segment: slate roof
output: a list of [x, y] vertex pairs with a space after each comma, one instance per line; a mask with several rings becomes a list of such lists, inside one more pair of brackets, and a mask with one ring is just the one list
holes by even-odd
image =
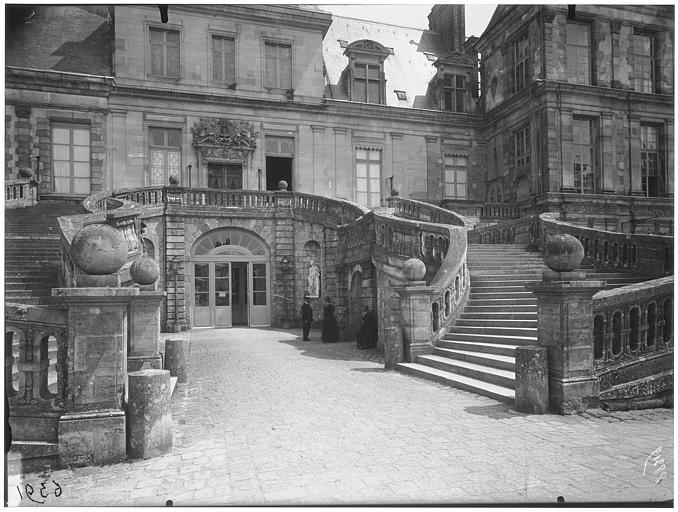
[[44, 69], [96, 75], [112, 75], [112, 52], [114, 37], [110, 14], [105, 6], [34, 5], [29, 7], [19, 5], [14, 11], [10, 11], [6, 24], [5, 65], [11, 66], [40, 69]]
[[[392, 54], [384, 61], [384, 70], [386, 81], [386, 104], [390, 106], [422, 108], [436, 108], [430, 94], [427, 94], [429, 83], [437, 70], [424, 52], [429, 52], [439, 57], [445, 53], [445, 47], [442, 38], [438, 33], [427, 30], [399, 26], [333, 15], [333, 21], [323, 41], [323, 53], [327, 74], [328, 83], [324, 94], [329, 98], [348, 100], [346, 84], [342, 82], [341, 77], [348, 64], [348, 59], [339, 41], [345, 41], [349, 44], [357, 40], [370, 39], [394, 50]], [[399, 100], [394, 90], [406, 91], [408, 100]]]

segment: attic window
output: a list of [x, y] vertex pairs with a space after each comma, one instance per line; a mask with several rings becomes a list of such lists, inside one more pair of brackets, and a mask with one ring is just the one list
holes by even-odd
[[407, 95], [406, 91], [398, 90], [394, 90], [394, 91], [397, 96], [398, 100], [407, 100]]
[[349, 43], [345, 40], [341, 40], [339, 39], [338, 41], [340, 45], [341, 48], [346, 48], [348, 44]]
[[424, 54], [429, 61], [434, 61], [436, 60], [436, 56], [434, 53], [430, 52], [424, 52]]
[[368, 103], [384, 104], [386, 95], [383, 65], [384, 61], [390, 54], [389, 49], [374, 40], [358, 40], [349, 44], [344, 53], [349, 59], [350, 78], [349, 83], [349, 97], [354, 101]]

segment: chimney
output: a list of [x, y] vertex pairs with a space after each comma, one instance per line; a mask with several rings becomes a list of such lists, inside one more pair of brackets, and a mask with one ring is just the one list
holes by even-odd
[[463, 53], [463, 44], [465, 40], [465, 6], [462, 4], [438, 4], [433, 6], [432, 10], [428, 16], [429, 24], [429, 30], [437, 32], [442, 36], [448, 51], [452, 53]]

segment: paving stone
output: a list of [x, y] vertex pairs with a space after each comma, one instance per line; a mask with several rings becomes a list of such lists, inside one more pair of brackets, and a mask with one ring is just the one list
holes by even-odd
[[[584, 416], [522, 415], [493, 400], [395, 372], [383, 372], [379, 354], [355, 350], [351, 343], [323, 344], [317, 341], [303, 344], [288, 333], [267, 329], [192, 330], [188, 383], [177, 386], [172, 405], [175, 444], [171, 454], [158, 458], [106, 466], [52, 471], [48, 477], [65, 484], [58, 506], [163, 506], [168, 498], [176, 505], [343, 505], [517, 503], [553, 503], [560, 494], [569, 502], [663, 500], [673, 498], [673, 412], [670, 408], [617, 414], [593, 409]], [[660, 446], [667, 462], [667, 477], [658, 485], [641, 475], [647, 457]], [[8, 477], [9, 504], [30, 505], [11, 494], [16, 485], [42, 481], [41, 473]]]

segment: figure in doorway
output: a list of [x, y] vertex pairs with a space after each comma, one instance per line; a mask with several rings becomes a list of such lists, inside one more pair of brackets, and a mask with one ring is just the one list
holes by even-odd
[[320, 297], [320, 270], [317, 264], [316, 265], [312, 259], [309, 267], [307, 280], [308, 282], [308, 288], [307, 292], [310, 297]]
[[363, 306], [361, 314], [361, 323], [360, 328], [357, 333], [357, 349], [367, 349], [376, 347], [378, 334], [377, 321], [375, 314], [369, 310], [369, 306]]
[[326, 303], [323, 310], [323, 322], [321, 340], [326, 343], [337, 342], [339, 339], [337, 322], [334, 315], [335, 309], [329, 297], [325, 299]]
[[310, 305], [310, 299], [307, 295], [304, 299], [304, 303], [301, 308], [302, 316], [303, 341], [310, 341], [309, 334], [312, 322], [313, 322], [313, 311]]

